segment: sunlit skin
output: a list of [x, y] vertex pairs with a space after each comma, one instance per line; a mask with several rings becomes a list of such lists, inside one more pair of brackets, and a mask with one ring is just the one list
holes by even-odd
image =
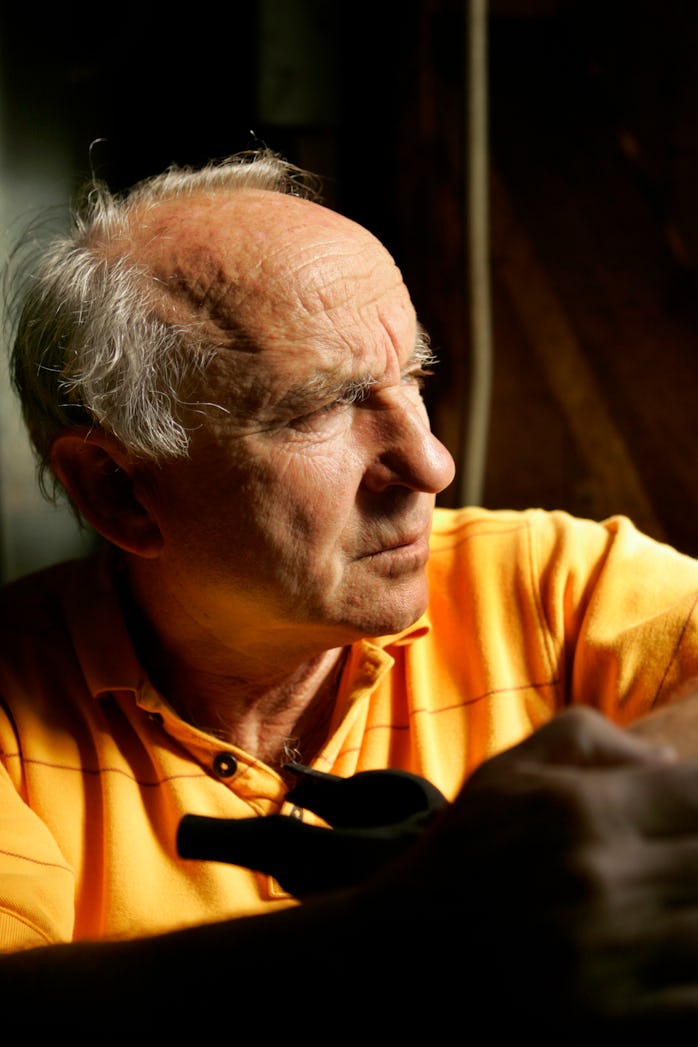
[[265, 191], [248, 190], [233, 196], [216, 195], [160, 204], [135, 224], [134, 256], [154, 273], [164, 290], [161, 309], [171, 318], [203, 322], [205, 335], [220, 350], [197, 399], [218, 405], [186, 416], [192, 430], [190, 457], [158, 466], [137, 466], [133, 473], [137, 497], [148, 513], [158, 540], [128, 557], [133, 592], [151, 627], [151, 671], [179, 710], [271, 761], [282, 737], [303, 734], [318, 714], [313, 702], [324, 690], [343, 647], [361, 637], [399, 632], [417, 619], [427, 605], [426, 561], [435, 495], [453, 480], [453, 462], [431, 431], [420, 391], [428, 353], [399, 270], [381, 244], [364, 229], [317, 204]]

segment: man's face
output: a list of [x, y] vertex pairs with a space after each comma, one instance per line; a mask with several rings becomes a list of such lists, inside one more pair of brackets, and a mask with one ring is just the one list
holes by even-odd
[[230, 631], [323, 649], [366, 635], [390, 634], [408, 626], [424, 611], [427, 599], [425, 572], [434, 496], [453, 478], [453, 463], [446, 449], [432, 436], [420, 391], [426, 351], [406, 288], [389, 254], [366, 230], [317, 205], [277, 194], [250, 190], [233, 197], [214, 196], [157, 208], [146, 229], [142, 255], [168, 289], [167, 310], [183, 319], [192, 307], [220, 350], [200, 399], [219, 406], [190, 414], [191, 457], [149, 470], [143, 491], [165, 539], [158, 563], [165, 585], [197, 623], [218, 635]]

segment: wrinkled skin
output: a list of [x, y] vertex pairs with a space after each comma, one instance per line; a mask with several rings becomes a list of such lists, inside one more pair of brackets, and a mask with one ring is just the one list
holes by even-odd
[[428, 600], [426, 568], [435, 495], [452, 481], [455, 463], [432, 433], [420, 390], [430, 354], [400, 272], [386, 249], [362, 227], [314, 203], [266, 191], [248, 190], [166, 202], [146, 211], [127, 247], [157, 282], [161, 316], [192, 325], [217, 352], [183, 418], [191, 436], [189, 457], [155, 463], [130, 460], [102, 433], [58, 441], [53, 460], [68, 490], [75, 461], [96, 444], [129, 480], [126, 499], [109, 492], [107, 513], [95, 506], [94, 468], [90, 469], [82, 511], [100, 532], [126, 551], [131, 591], [149, 633], [139, 653], [152, 679], [185, 718], [217, 732], [269, 764], [279, 766], [287, 739], [294, 737], [309, 760], [323, 738], [317, 727], [332, 695], [323, 690], [347, 645], [365, 636], [398, 633], [424, 612]]
[[203, 414], [192, 411], [190, 457], [147, 470], [142, 495], [162, 537], [160, 552], [145, 565], [156, 578], [160, 596], [171, 601], [187, 639], [233, 665], [252, 649], [280, 662], [288, 651], [323, 651], [363, 636], [396, 632], [412, 623], [427, 606], [426, 565], [434, 497], [454, 477], [452, 457], [431, 432], [420, 390], [419, 331], [413, 305], [393, 259], [371, 233], [314, 203], [252, 189], [228, 198], [200, 198], [154, 208], [140, 233], [137, 255], [167, 291], [161, 309], [181, 319], [205, 320], [207, 338], [219, 347], [217, 361], [208, 371], [200, 399], [219, 406]]

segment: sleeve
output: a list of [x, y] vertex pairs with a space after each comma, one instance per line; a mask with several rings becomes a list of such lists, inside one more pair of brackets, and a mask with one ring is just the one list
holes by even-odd
[[688, 678], [698, 676], [698, 561], [638, 532], [630, 521], [619, 516], [599, 524], [577, 520], [552, 512], [537, 530], [534, 548], [542, 610], [553, 635], [564, 636], [562, 658], [566, 680], [564, 690], [567, 703], [593, 704], [617, 723], [629, 723], [667, 701]]
[[0, 709], [0, 951], [10, 951], [45, 944], [72, 940], [74, 917], [75, 876], [46, 825], [22, 798], [15, 775], [19, 766], [19, 751], [11, 723], [4, 710]]

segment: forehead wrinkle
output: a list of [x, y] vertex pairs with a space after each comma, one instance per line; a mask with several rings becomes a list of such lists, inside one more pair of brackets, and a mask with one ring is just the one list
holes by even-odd
[[424, 327], [416, 320], [416, 331], [412, 350], [399, 371], [390, 366], [391, 361], [384, 362], [380, 368], [370, 366], [360, 348], [346, 340], [346, 350], [339, 349], [333, 341], [320, 348], [335, 361], [318, 367], [289, 384], [294, 358], [305, 355], [305, 340], [293, 348], [287, 343], [260, 356], [240, 351], [236, 345], [217, 355], [209, 372], [209, 392], [223, 404], [229, 419], [244, 427], [269, 420], [276, 416], [299, 414], [319, 403], [332, 400], [361, 389], [388, 384], [394, 371], [394, 377], [408, 373], [414, 366], [427, 366], [435, 361], [429, 345], [429, 337]]
[[402, 284], [401, 274], [388, 252], [367, 229], [319, 205], [259, 190], [232, 197], [203, 197], [161, 204], [142, 216], [131, 246], [151, 270], [162, 293], [161, 303], [167, 319], [176, 323], [193, 320], [218, 345], [234, 343], [240, 348], [255, 349], [253, 332], [272, 337], [283, 336], [288, 309], [297, 316], [328, 318], [344, 310], [343, 327], [352, 322], [352, 311], [357, 323], [385, 292]]
[[[368, 365], [361, 368], [353, 367], [344, 359], [336, 365], [319, 369], [289, 387], [278, 402], [283, 407], [301, 406], [305, 401], [315, 398], [324, 398], [331, 399], [352, 390], [356, 391], [385, 383], [390, 377], [390, 367], [384, 369], [379, 373]], [[418, 323], [414, 346], [412, 351], [400, 370], [401, 376], [417, 365], [424, 366], [434, 361], [425, 329]], [[356, 357], [360, 363], [362, 358], [357, 352]]]
[[[392, 348], [399, 362], [405, 351], [405, 325], [414, 315], [400, 271], [388, 252], [370, 232], [337, 214], [312, 204], [264, 193], [264, 208], [232, 205], [212, 206], [212, 201], [196, 201], [148, 215], [138, 231], [139, 246], [162, 291], [162, 300], [171, 320], [196, 320], [200, 334], [222, 350], [212, 383], [233, 393], [224, 398], [237, 414], [239, 409], [261, 410], [284, 397], [299, 353], [312, 341], [317, 360], [366, 355], [366, 346]], [[330, 366], [327, 377], [310, 378], [313, 389], [331, 392], [357, 379], [358, 366], [345, 363], [340, 372]], [[361, 373], [385, 371], [372, 351]], [[395, 312], [380, 307], [387, 295], [397, 304]], [[308, 397], [308, 382], [302, 379], [293, 388]], [[249, 358], [262, 351], [267, 363]], [[239, 350], [248, 357], [249, 366], [244, 366]], [[291, 366], [285, 379], [284, 356]]]
[[378, 252], [375, 245], [369, 244], [359, 252], [347, 245], [344, 251], [337, 250], [337, 245], [325, 254], [318, 254], [306, 260], [294, 270], [293, 279], [298, 297], [305, 311], [311, 314], [319, 313], [330, 316], [339, 310], [356, 309], [357, 316], [374, 307], [389, 293], [402, 286], [403, 282], [400, 271], [390, 257]]

